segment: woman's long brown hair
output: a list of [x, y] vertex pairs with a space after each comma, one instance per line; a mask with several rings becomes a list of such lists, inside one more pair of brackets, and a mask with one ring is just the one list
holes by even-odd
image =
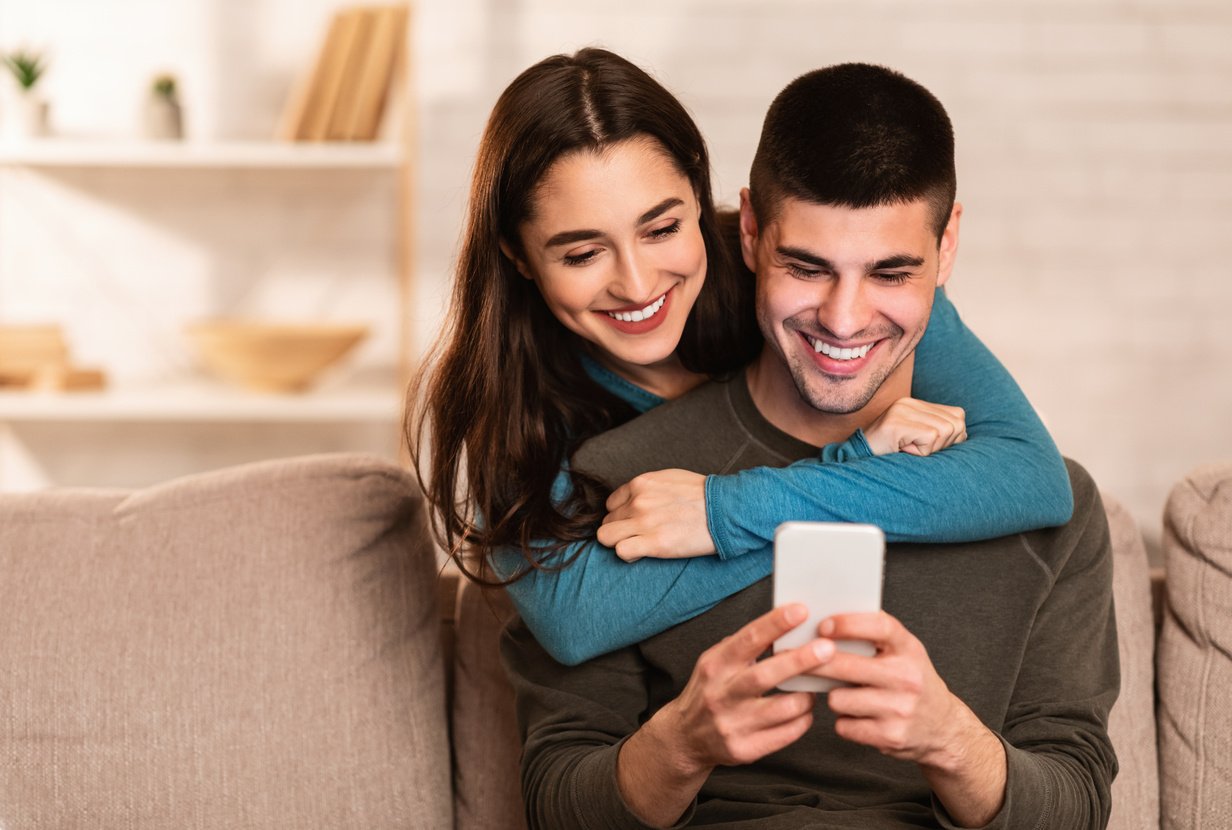
[[[583, 342], [554, 318], [533, 281], [522, 278], [500, 247], [502, 241], [520, 253], [520, 225], [532, 216], [535, 189], [555, 161], [567, 152], [598, 150], [639, 136], [657, 141], [692, 184], [701, 209], [700, 225], [708, 256], [708, 274], [676, 350], [686, 369], [712, 375], [727, 373], [750, 361], [760, 343], [752, 310], [753, 288], [750, 276], [732, 260], [731, 243], [722, 242], [712, 197], [708, 154], [699, 130], [681, 104], [648, 74], [612, 52], [587, 48], [572, 56], [555, 55], [527, 69], [511, 83], [495, 104], [480, 144], [447, 322], [441, 337], [408, 394], [406, 432], [414, 465], [433, 512], [433, 527], [441, 544], [468, 577], [485, 584], [507, 584], [532, 569], [553, 569], [569, 564], [558, 554], [567, 544], [593, 537], [606, 493], [600, 481], [571, 470], [569, 494], [552, 491], [563, 463], [582, 442], [635, 416], [633, 408], [593, 380], [582, 365]], [[515, 573], [497, 574], [489, 556], [501, 546], [520, 549], [526, 564]], [[425, 445], [429, 472], [422, 466]]]

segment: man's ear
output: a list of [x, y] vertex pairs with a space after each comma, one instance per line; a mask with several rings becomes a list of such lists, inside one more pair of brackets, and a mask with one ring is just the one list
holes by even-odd
[[533, 279], [533, 275], [530, 271], [525, 262], [515, 254], [512, 248], [505, 239], [501, 238], [499, 245], [502, 254], [512, 262], [519, 273], [526, 279]]
[[937, 282], [938, 286], [944, 285], [950, 277], [958, 251], [960, 222], [963, 210], [961, 203], [955, 202], [948, 222], [940, 240], [939, 251], [939, 268]]
[[742, 258], [747, 268], [755, 274], [757, 270], [755, 254], [759, 231], [756, 217], [753, 210], [749, 188], [745, 187], [740, 190], [740, 206], [739, 227]]

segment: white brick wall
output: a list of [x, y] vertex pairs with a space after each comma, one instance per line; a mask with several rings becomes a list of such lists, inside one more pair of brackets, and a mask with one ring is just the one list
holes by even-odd
[[[420, 279], [415, 326], [420, 349], [430, 343], [441, 316], [476, 143], [493, 100], [518, 71], [547, 54], [602, 43], [650, 69], [683, 99], [710, 140], [720, 198], [731, 202], [745, 179], [764, 110], [775, 92], [797, 74], [825, 63], [858, 59], [892, 65], [930, 87], [949, 107], [958, 133], [960, 194], [968, 209], [953, 294], [967, 321], [1008, 365], [1046, 417], [1063, 450], [1078, 459], [1154, 533], [1168, 488], [1188, 467], [1215, 458], [1232, 458], [1232, 337], [1232, 282], [1222, 256], [1232, 208], [1232, 2], [1213, 0], [684, 0], [669, 4], [644, 0], [423, 0], [415, 8], [413, 38], [418, 113], [417, 257]], [[57, 64], [48, 82], [61, 128], [119, 133], [131, 128], [146, 77], [163, 66], [181, 70], [192, 130], [203, 137], [268, 135], [290, 78], [314, 48], [333, 0], [109, 0], [105, 16], [88, 0], [0, 0], [0, 49], [23, 42], [52, 44]], [[281, 266], [262, 261], [235, 219], [206, 220], [224, 262], [273, 270], [262, 301], [316, 302], [283, 275], [339, 255], [353, 262], [354, 247], [287, 234], [276, 241], [289, 251]], [[177, 261], [189, 287], [207, 270], [184, 233], [153, 233], [142, 253]], [[90, 216], [102, 210], [78, 182], [63, 201]], [[15, 253], [9, 237], [0, 246], [7, 272], [37, 255]], [[47, 281], [68, 279], [72, 271], [43, 260]], [[145, 279], [151, 293], [167, 289], [163, 276], [150, 269]], [[14, 222], [13, 202], [0, 192], [0, 221]], [[372, 207], [357, 203], [352, 229], [361, 228]], [[360, 267], [379, 270], [379, 253]]]
[[900, 69], [932, 89], [950, 110], [958, 135], [960, 194], [967, 208], [961, 255], [951, 291], [965, 318], [1006, 363], [1044, 414], [1063, 451], [1085, 463], [1104, 488], [1126, 502], [1149, 534], [1156, 534], [1167, 489], [1190, 466], [1232, 454], [1232, 281], [1222, 247], [1232, 228], [1232, 7], [1224, 0], [1091, 0], [1056, 2], [1017, 0], [830, 2], [684, 0], [676, 3], [527, 0], [518, 2], [421, 3], [416, 34], [421, 101], [420, 217], [421, 343], [427, 342], [440, 309], [477, 137], [496, 94], [518, 71], [547, 54], [602, 43], [650, 69], [689, 106], [710, 141], [721, 196], [730, 202], [744, 182], [762, 117], [772, 95], [794, 76], [817, 66], [845, 60], [880, 62]]

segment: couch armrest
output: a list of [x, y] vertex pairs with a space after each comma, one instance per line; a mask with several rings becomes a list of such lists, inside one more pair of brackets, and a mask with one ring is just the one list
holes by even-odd
[[1232, 709], [1228, 705], [1228, 690], [1232, 688], [1232, 461], [1195, 469], [1173, 489], [1165, 511], [1164, 541], [1167, 604], [1159, 642], [1158, 663], [1162, 816], [1164, 827], [1232, 828]]

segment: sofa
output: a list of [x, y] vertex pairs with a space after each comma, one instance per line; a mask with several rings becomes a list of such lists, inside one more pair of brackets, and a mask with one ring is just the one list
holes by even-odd
[[[0, 497], [0, 828], [522, 828], [513, 704], [497, 658], [497, 636], [510, 610], [502, 592], [482, 590], [451, 575], [431, 541], [422, 496], [411, 475], [378, 457], [325, 455], [254, 464], [185, 478], [134, 492], [70, 489]], [[1198, 469], [1178, 484], [1166, 508], [1164, 542], [1168, 577], [1157, 625], [1146, 554], [1135, 524], [1112, 499], [1106, 499], [1115, 554], [1115, 589], [1124, 689], [1109, 725], [1121, 762], [1110, 826], [1118, 828], [1232, 828], [1232, 535], [1232, 463]]]

